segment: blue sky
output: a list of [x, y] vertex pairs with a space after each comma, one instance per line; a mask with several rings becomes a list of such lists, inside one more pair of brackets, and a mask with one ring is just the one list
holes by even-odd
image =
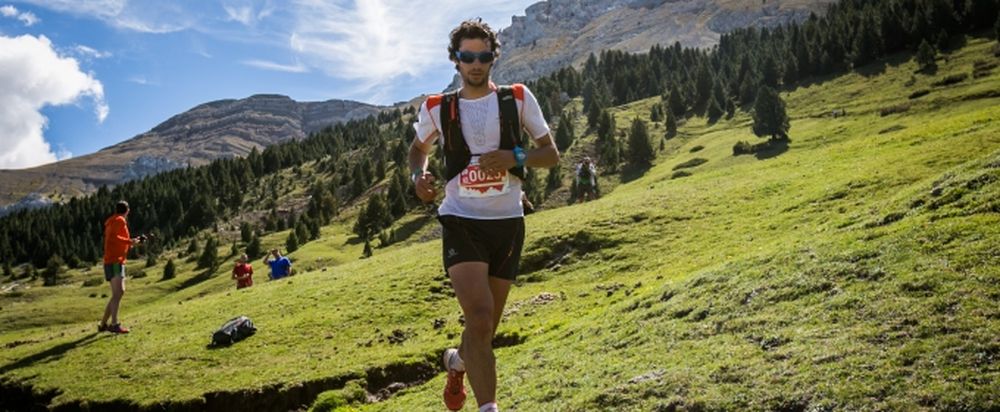
[[170, 117], [207, 101], [266, 93], [284, 94], [300, 101], [347, 99], [385, 105], [445, 88], [454, 71], [446, 56], [447, 33], [463, 19], [481, 17], [497, 30], [510, 25], [512, 15], [523, 15], [526, 7], [538, 0], [432, 1], [428, 0], [290, 1], [250, 0], [181, 1], [131, 0], [0, 0], [0, 169], [26, 168], [93, 152], [144, 132]]

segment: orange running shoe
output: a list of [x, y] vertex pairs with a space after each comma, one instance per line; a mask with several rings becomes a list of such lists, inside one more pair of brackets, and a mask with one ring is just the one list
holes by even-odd
[[464, 385], [464, 379], [465, 371], [454, 369], [454, 367], [460, 360], [457, 349], [447, 349], [443, 356], [444, 364], [447, 371], [447, 380], [443, 395], [445, 406], [452, 411], [458, 411], [463, 408], [466, 397], [466, 391]]
[[129, 329], [124, 327], [119, 324], [112, 324], [105, 329], [106, 331], [117, 334], [125, 334], [129, 333]]

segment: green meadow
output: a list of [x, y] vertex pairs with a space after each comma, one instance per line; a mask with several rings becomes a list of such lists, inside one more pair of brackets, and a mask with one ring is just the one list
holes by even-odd
[[[665, 141], [653, 167], [640, 174], [602, 174], [603, 197], [580, 205], [551, 200], [525, 221], [528, 230], [518, 285], [512, 291], [497, 339], [500, 406], [505, 410], [536, 411], [811, 410], [1000, 410], [1000, 92], [1000, 72], [993, 42], [971, 37], [965, 47], [939, 59], [936, 74], [917, 73], [915, 63], [904, 56], [783, 92], [791, 122], [789, 144], [752, 155], [732, 155], [738, 141], [758, 142], [746, 112], [711, 124], [698, 117], [681, 123], [678, 137]], [[442, 269], [436, 220], [423, 208], [396, 222], [398, 241], [361, 260], [363, 246], [350, 231], [359, 205], [352, 205], [316, 239], [290, 254], [298, 274], [268, 283], [262, 262], [254, 262], [256, 286], [237, 291], [229, 277], [231, 256], [215, 272], [196, 271], [194, 260], [169, 250], [152, 268], [134, 260], [128, 272], [147, 276], [129, 280], [121, 317], [133, 333], [117, 336], [95, 332], [109, 292], [98, 267], [72, 271], [66, 284], [42, 288], [40, 280], [0, 293], [0, 380], [5, 393], [40, 407], [73, 409], [286, 410], [313, 407], [317, 410], [406, 411], [442, 410], [440, 353], [456, 344], [462, 329], [459, 310]], [[228, 348], [208, 348], [211, 332], [235, 315], [248, 315], [260, 329], [257, 334]], [[618, 128], [626, 133], [634, 117], [648, 121], [657, 97], [614, 108]], [[596, 136], [588, 131], [563, 153], [566, 184], [574, 160], [591, 151]], [[264, 248], [283, 247], [287, 230], [263, 237]], [[176, 279], [160, 279], [168, 257], [179, 265]], [[665, 131], [663, 123], [649, 123], [656, 148]], [[228, 256], [231, 243], [222, 242], [218, 254]], [[306, 183], [283, 196], [302, 196]], [[576, 130], [587, 129], [582, 116]]]

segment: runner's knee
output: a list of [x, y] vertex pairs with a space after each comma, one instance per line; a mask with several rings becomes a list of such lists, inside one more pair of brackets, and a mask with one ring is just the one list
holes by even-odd
[[465, 327], [471, 338], [479, 340], [491, 340], [494, 327], [493, 309], [488, 307], [477, 307], [466, 314]]

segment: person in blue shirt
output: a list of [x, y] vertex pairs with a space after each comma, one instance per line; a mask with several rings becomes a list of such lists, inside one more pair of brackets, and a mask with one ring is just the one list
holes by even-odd
[[288, 258], [281, 255], [278, 249], [271, 249], [270, 254], [275, 258], [269, 260], [269, 256], [265, 256], [264, 263], [270, 267], [270, 280], [276, 280], [288, 276], [292, 274], [291, 262]]

